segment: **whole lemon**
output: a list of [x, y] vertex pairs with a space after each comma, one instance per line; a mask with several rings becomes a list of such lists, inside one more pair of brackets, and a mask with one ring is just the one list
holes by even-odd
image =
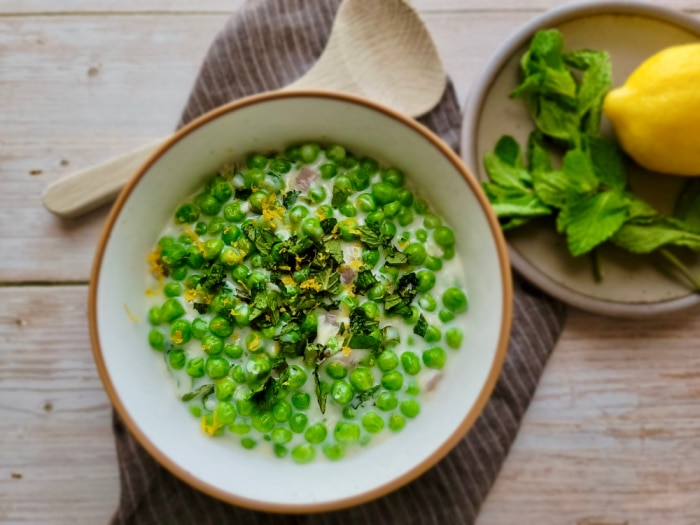
[[657, 172], [680, 175], [700, 175], [700, 42], [666, 48], [644, 61], [629, 77], [623, 86], [609, 92], [604, 100], [603, 111], [612, 124], [621, 146], [639, 165]]

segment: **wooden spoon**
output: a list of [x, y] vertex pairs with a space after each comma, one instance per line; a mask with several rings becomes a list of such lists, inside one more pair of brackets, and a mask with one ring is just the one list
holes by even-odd
[[[305, 75], [283, 90], [324, 89], [350, 93], [366, 97], [413, 117], [426, 113], [438, 103], [444, 91], [446, 80], [444, 69], [435, 46], [426, 28], [415, 11], [403, 0], [344, 0], [339, 8], [327, 45], [318, 61]], [[165, 142], [164, 138], [134, 151], [71, 174], [52, 183], [44, 191], [42, 196], [43, 204], [48, 210], [61, 217], [76, 217], [116, 198], [122, 187], [142, 164]]]

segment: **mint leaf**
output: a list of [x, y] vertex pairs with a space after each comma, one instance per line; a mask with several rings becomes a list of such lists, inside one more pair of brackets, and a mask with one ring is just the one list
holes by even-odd
[[296, 202], [300, 194], [300, 192], [296, 190], [292, 190], [285, 193], [283, 197], [283, 205], [286, 209], [290, 209]]
[[588, 252], [611, 237], [624, 223], [628, 217], [629, 204], [621, 193], [613, 191], [605, 191], [590, 196], [586, 196], [572, 202], [560, 213], [558, 224], [565, 232], [567, 236], [567, 244], [572, 255], [577, 256]]
[[499, 139], [494, 148], [494, 154], [507, 165], [515, 167], [522, 167], [521, 162], [520, 146], [516, 140], [511, 136], [505, 135]]
[[687, 231], [670, 221], [663, 218], [652, 223], [646, 224], [624, 224], [611, 239], [613, 243], [633, 253], [649, 253], [664, 246], [675, 246], [686, 247], [696, 251], [700, 251], [700, 234]]
[[511, 165], [505, 162], [494, 153], [488, 153], [484, 159], [484, 165], [489, 178], [492, 183], [502, 187], [526, 192], [530, 189], [532, 180], [530, 175], [524, 168]]
[[610, 188], [622, 190], [626, 187], [627, 181], [627, 171], [623, 152], [615, 142], [605, 138], [587, 136], [589, 153], [593, 168], [594, 173], [599, 181], [604, 185]]
[[354, 284], [354, 293], [364, 295], [375, 285], [379, 282], [376, 278], [371, 270], [361, 270], [358, 274]]
[[271, 411], [278, 399], [281, 389], [280, 381], [269, 376], [259, 391], [252, 393], [251, 400], [260, 411], [267, 412]]
[[420, 314], [417, 322], [413, 329], [413, 333], [418, 335], [423, 338], [427, 332], [428, 324], [423, 314]]
[[700, 179], [695, 179], [687, 182], [677, 200], [675, 211], [674, 215], [679, 219], [684, 221], [690, 231], [700, 234]]
[[273, 245], [282, 241], [272, 232], [263, 228], [259, 227], [252, 223], [243, 224], [242, 231], [260, 253], [261, 255], [266, 256], [271, 253]]
[[603, 51], [581, 50], [565, 54], [562, 58], [566, 64], [577, 69], [584, 71], [578, 91], [577, 98], [577, 113], [582, 122], [581, 130], [585, 133], [594, 136], [598, 135], [602, 111], [603, 101], [606, 94], [612, 86], [612, 75], [610, 57], [608, 53]]

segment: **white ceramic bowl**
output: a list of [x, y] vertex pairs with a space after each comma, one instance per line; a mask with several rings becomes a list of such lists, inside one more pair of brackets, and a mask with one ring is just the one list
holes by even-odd
[[[459, 158], [425, 127], [386, 108], [352, 96], [312, 91], [266, 94], [244, 99], [205, 115], [178, 132], [140, 170], [123, 191], [111, 213], [98, 248], [92, 276], [89, 305], [90, 328], [95, 358], [102, 380], [116, 410], [140, 443], [166, 468], [201, 491], [235, 504], [273, 512], [310, 512], [335, 509], [373, 499], [406, 483], [432, 466], [451, 449], [473, 424], [489, 397], [504, 361], [511, 319], [512, 290], [505, 243], [484, 195]], [[367, 154], [403, 169], [412, 183], [454, 228], [471, 307], [464, 319], [464, 348], [450, 356], [450, 365], [433, 398], [423, 403], [422, 414], [401, 432], [335, 463], [320, 460], [304, 466], [248, 451], [228, 441], [206, 437], [176, 394], [159, 358], [147, 345], [147, 321], [134, 322], [128, 311], [144, 320], [146, 308], [144, 286], [147, 270], [146, 258], [179, 203], [225, 162], [246, 157], [246, 153], [284, 148], [288, 144], [308, 140], [340, 143], [358, 154]]]
[[[700, 41], [700, 20], [679, 11], [645, 2], [629, 1], [589, 1], [570, 4], [550, 10], [534, 18], [508, 38], [489, 61], [482, 74], [475, 82], [466, 104], [462, 131], [461, 152], [468, 166], [480, 180], [488, 180], [483, 165], [484, 154], [491, 151], [500, 135], [511, 134], [523, 145], [534, 126], [522, 100], [509, 99], [508, 95], [519, 82], [519, 62], [535, 33], [540, 29], [555, 28], [563, 33], [565, 51], [587, 48], [608, 51], [611, 57], [614, 88], [621, 85], [635, 68], [651, 55], [668, 46]], [[624, 317], [641, 317], [671, 312], [700, 304], [700, 295], [692, 292], [682, 278], [660, 269], [658, 257], [630, 254], [613, 246], [605, 245], [599, 251], [605, 273], [601, 283], [594, 280], [589, 257], [571, 257], [564, 242], [551, 225], [536, 222], [508, 233], [509, 252], [513, 267], [526, 278], [555, 297], [582, 309], [601, 314]], [[630, 163], [629, 183], [633, 191], [662, 211], [670, 213], [677, 194], [687, 178], [650, 173]], [[700, 255], [685, 254], [685, 262], [695, 272], [700, 272]], [[610, 124], [603, 118], [602, 133], [612, 135]]]

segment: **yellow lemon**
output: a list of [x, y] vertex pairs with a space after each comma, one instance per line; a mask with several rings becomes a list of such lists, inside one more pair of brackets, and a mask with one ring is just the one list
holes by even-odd
[[604, 100], [603, 111], [612, 124], [621, 146], [638, 164], [648, 169], [664, 173], [693, 176], [700, 175], [700, 42], [666, 48], [643, 62], [629, 77], [623, 86], [609, 92]]

